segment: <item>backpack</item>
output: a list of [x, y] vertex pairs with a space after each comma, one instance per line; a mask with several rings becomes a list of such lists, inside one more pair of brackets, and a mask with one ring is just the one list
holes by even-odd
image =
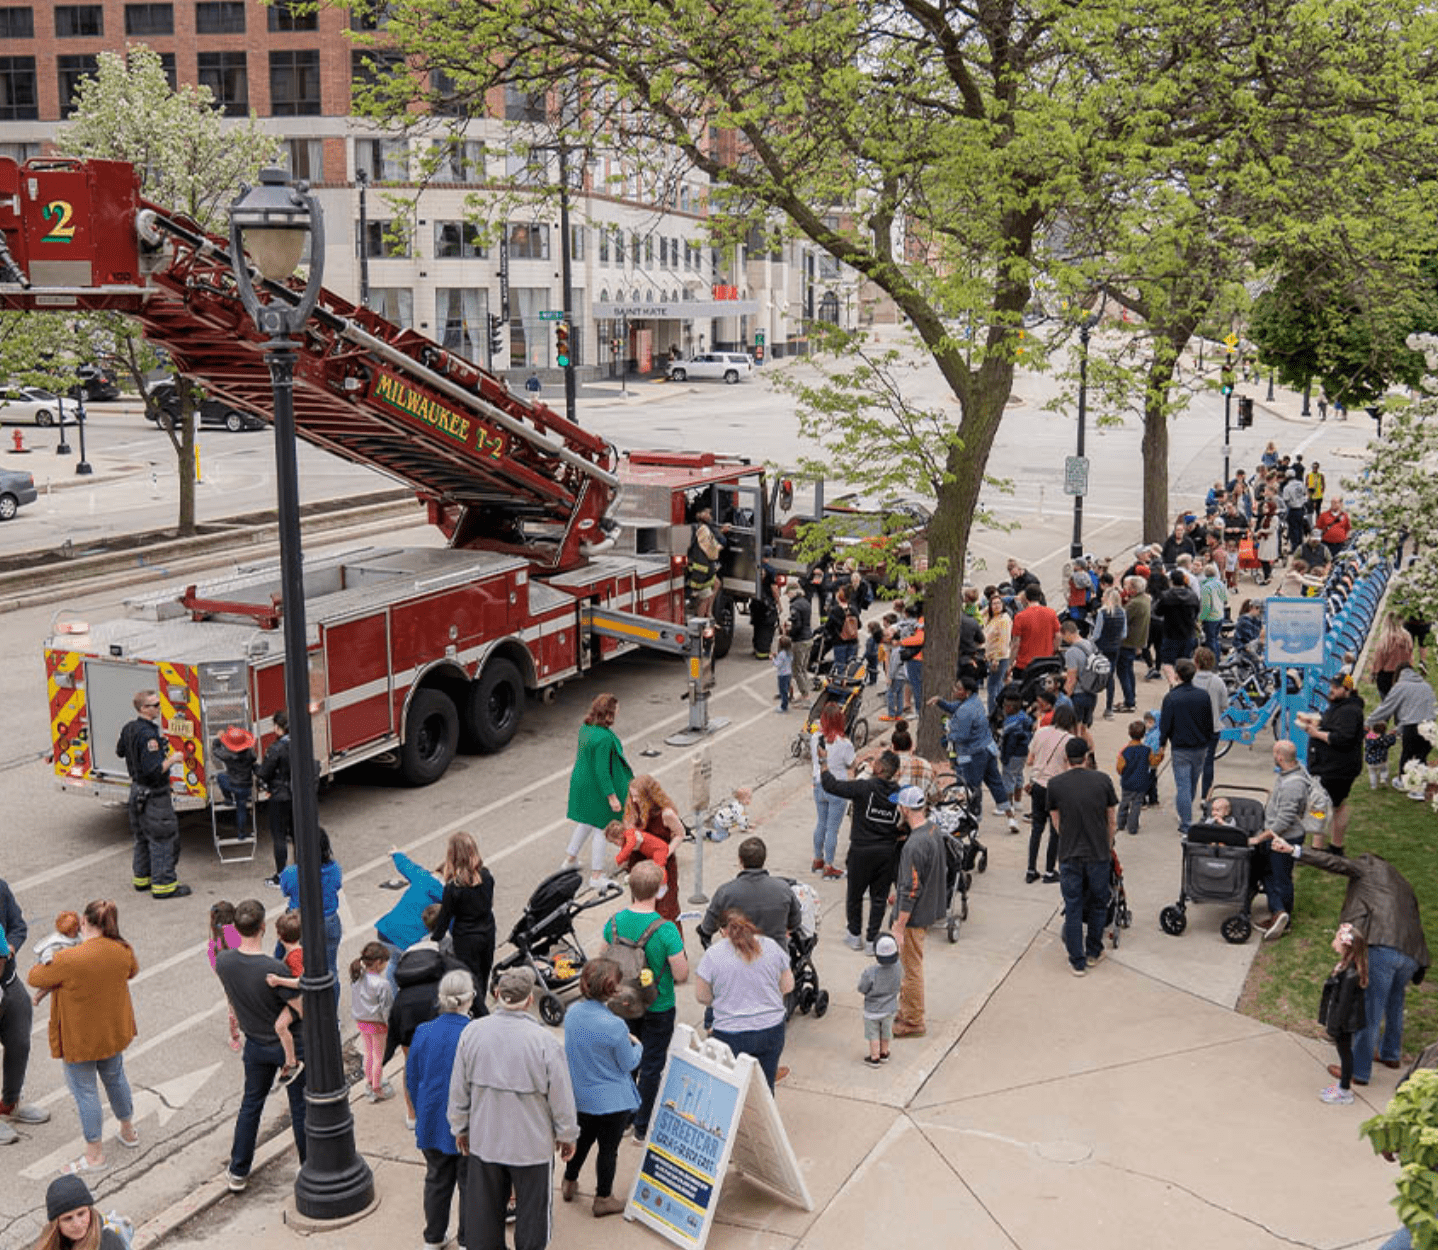
[[1083, 652], [1085, 657], [1082, 667], [1079, 669], [1076, 682], [1077, 688], [1084, 693], [1097, 694], [1105, 689], [1112, 671], [1112, 665], [1107, 656], [1098, 650], [1090, 640], [1080, 639], [1076, 644]]
[[1318, 778], [1309, 775], [1307, 779], [1308, 787], [1301, 823], [1304, 834], [1321, 835], [1327, 830], [1333, 813], [1332, 799]]
[[601, 955], [619, 965], [622, 975], [620, 985], [609, 999], [607, 1005], [612, 1012], [622, 1018], [631, 1020], [641, 1018], [658, 997], [658, 984], [648, 963], [645, 951], [648, 942], [664, 922], [664, 917], [656, 916], [638, 939], [629, 939], [620, 934], [615, 920], [614, 940], [606, 945]]
[[853, 612], [846, 610], [840, 632], [840, 639], [845, 642], [858, 640], [858, 618]]
[[1095, 642], [1100, 648], [1110, 651], [1117, 650], [1121, 645], [1127, 633], [1128, 626], [1127, 617], [1122, 611], [1115, 613], [1105, 609], [1100, 614], [1101, 626], [1095, 631], [1097, 636]]

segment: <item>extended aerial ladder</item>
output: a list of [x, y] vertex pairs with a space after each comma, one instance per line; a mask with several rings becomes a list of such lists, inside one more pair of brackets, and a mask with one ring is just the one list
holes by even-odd
[[[429, 339], [324, 290], [302, 336], [295, 371], [295, 419], [298, 436], [345, 459], [386, 471], [412, 486], [454, 548], [491, 550], [521, 556], [543, 571], [571, 569], [612, 542], [619, 491], [618, 458], [613, 446]], [[98, 160], [32, 160], [22, 166], [0, 157], [0, 308], [51, 312], [113, 310], [137, 317], [150, 341], [167, 349], [176, 367], [234, 406], [269, 417], [272, 391], [261, 335], [241, 305], [227, 240], [206, 234], [194, 221], [141, 198], [139, 175], [129, 163]], [[271, 298], [299, 300], [297, 290], [265, 282]]]

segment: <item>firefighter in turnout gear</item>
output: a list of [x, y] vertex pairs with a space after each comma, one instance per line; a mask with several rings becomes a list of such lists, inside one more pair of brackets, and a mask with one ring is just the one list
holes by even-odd
[[710, 608], [720, 588], [719, 569], [719, 558], [724, 544], [723, 539], [713, 528], [713, 515], [710, 506], [704, 505], [695, 512], [691, 540], [686, 561], [686, 588], [692, 616], [708, 616]]
[[159, 693], [151, 688], [137, 693], [133, 700], [138, 716], [123, 728], [115, 750], [125, 761], [131, 781], [128, 803], [129, 822], [134, 844], [132, 867], [134, 889], [160, 899], [190, 896], [190, 886], [177, 884], [176, 869], [179, 853], [178, 826], [170, 795], [169, 767], [181, 759], [180, 753], [170, 748], [159, 726], [161, 707]]

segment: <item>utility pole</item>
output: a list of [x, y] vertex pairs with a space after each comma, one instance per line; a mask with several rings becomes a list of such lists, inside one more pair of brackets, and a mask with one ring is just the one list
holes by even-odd
[[[1079, 389], [1078, 393], [1076, 457], [1080, 461], [1084, 459], [1086, 422], [1087, 367], [1091, 329], [1100, 315], [1096, 313], [1085, 318], [1080, 327]], [[1083, 555], [1082, 533], [1083, 515], [1083, 493], [1075, 492], [1074, 500], [1073, 530], [1069, 558], [1076, 559]]]
[[[568, 179], [567, 146], [562, 140], [558, 145], [558, 168], [560, 183], [560, 209], [562, 304], [565, 323], [574, 333], [570, 225], [570, 200]], [[571, 423], [577, 424], [576, 381], [572, 355], [569, 363], [563, 366], [566, 416]]]

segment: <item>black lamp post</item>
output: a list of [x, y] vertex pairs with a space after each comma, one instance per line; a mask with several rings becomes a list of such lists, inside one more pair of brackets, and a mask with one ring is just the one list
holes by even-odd
[[[321, 286], [324, 249], [323, 215], [303, 180], [291, 185], [281, 169], [261, 170], [259, 187], [245, 187], [230, 208], [231, 261], [243, 304], [268, 341], [264, 348], [272, 377], [285, 658], [285, 685], [291, 740], [292, 797], [304, 959], [301, 981], [306, 1072], [307, 1156], [294, 1185], [297, 1212], [310, 1220], [339, 1219], [359, 1213], [373, 1203], [374, 1189], [371, 1169], [357, 1151], [339, 1040], [335, 981], [326, 959], [317, 814], [295, 439], [293, 389], [298, 335], [315, 307]], [[247, 248], [262, 278], [283, 284], [298, 267], [307, 238], [310, 242], [310, 270], [304, 294], [295, 301], [272, 289], [262, 303], [244, 256]]]
[[367, 309], [370, 295], [369, 282], [369, 266], [367, 228], [367, 189], [369, 178], [368, 172], [361, 168], [356, 170], [355, 177], [358, 188], [359, 235], [359, 305]]
[[85, 433], [85, 424], [87, 417], [84, 402], [84, 393], [83, 387], [76, 401], [76, 421], [79, 444], [79, 461], [74, 469], [77, 475], [91, 475], [93, 470], [87, 459]]
[[[1080, 347], [1076, 458], [1081, 462], [1084, 458], [1086, 423], [1087, 367], [1091, 331], [1102, 315], [1103, 304], [1099, 309], [1085, 317], [1079, 328]], [[1076, 492], [1074, 496], [1073, 530], [1069, 558], [1076, 559], [1083, 555], [1082, 531], [1083, 513], [1083, 494]]]

